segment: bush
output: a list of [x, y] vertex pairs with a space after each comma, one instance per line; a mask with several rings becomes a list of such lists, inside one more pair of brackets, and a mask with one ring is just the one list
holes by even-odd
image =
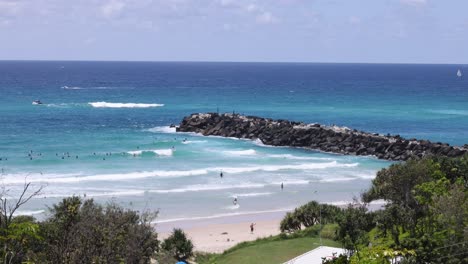
[[324, 204], [320, 204], [316, 201], [312, 201], [308, 203], [297, 208], [291, 213], [287, 213], [283, 219], [280, 224], [280, 228], [281, 232], [294, 232], [300, 230], [302, 226], [306, 227], [310, 227], [320, 223], [324, 225], [328, 224], [335, 223], [342, 217], [343, 213], [343, 209], [333, 205]]
[[41, 224], [41, 234], [44, 239], [38, 263], [148, 263], [155, 254], [159, 244], [156, 233], [151, 223], [156, 214], [146, 214], [140, 215], [135, 211], [124, 209], [114, 204], [110, 204], [105, 207], [95, 204], [93, 200], [82, 201], [79, 197], [71, 197], [65, 199], [51, 209], [52, 217]]
[[172, 233], [162, 244], [162, 248], [172, 254], [172, 256], [178, 260], [185, 260], [193, 256], [193, 244], [190, 239], [187, 238], [185, 233], [180, 229], [174, 229]]
[[280, 228], [281, 232], [293, 232], [301, 229], [301, 222], [297, 219], [295, 215], [291, 213], [287, 213], [280, 223]]

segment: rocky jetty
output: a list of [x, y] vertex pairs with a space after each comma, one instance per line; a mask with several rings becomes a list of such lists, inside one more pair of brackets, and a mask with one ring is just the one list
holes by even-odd
[[319, 124], [308, 124], [283, 120], [276, 120], [265, 118], [235, 114], [199, 113], [185, 117], [175, 131], [182, 132], [193, 132], [202, 134], [206, 136], [213, 135], [217, 136], [241, 138], [261, 141], [264, 145], [301, 147], [328, 152], [353, 155], [371, 155], [381, 159], [399, 161], [404, 161], [413, 156], [440, 155], [451, 157], [460, 156], [468, 152], [467, 144], [463, 147], [453, 147], [448, 144], [439, 142], [435, 143], [427, 140], [405, 139], [397, 135], [384, 135], [359, 131], [345, 127], [331, 126], [326, 126]]

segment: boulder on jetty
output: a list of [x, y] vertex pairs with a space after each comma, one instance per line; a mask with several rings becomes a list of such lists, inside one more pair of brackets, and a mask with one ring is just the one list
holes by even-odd
[[177, 132], [193, 132], [202, 134], [206, 136], [212, 135], [217, 136], [241, 138], [261, 141], [264, 145], [302, 147], [327, 152], [353, 155], [374, 156], [380, 159], [399, 161], [403, 161], [415, 156], [420, 157], [428, 155], [439, 155], [451, 157], [461, 156], [468, 152], [467, 144], [463, 147], [455, 147], [445, 143], [434, 143], [427, 140], [405, 139], [397, 135], [384, 135], [354, 130], [346, 127], [332, 126], [327, 126], [319, 124], [308, 124], [284, 120], [280, 120], [235, 114], [198, 113], [185, 117], [176, 129]]

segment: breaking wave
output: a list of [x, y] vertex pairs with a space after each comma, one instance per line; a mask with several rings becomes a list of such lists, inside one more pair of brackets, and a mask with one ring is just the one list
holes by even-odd
[[173, 149], [157, 149], [155, 150], [144, 150], [130, 151], [126, 152], [131, 155], [135, 155], [139, 156], [145, 154], [143, 153], [147, 153], [154, 154], [160, 156], [172, 156], [174, 151]]
[[223, 151], [224, 154], [226, 154], [234, 156], [247, 156], [256, 155], [257, 153], [256, 151], [252, 149], [247, 149], [249, 150], [245, 150], [227, 151]]
[[176, 129], [175, 127], [165, 126], [158, 126], [160, 127], [156, 127], [148, 129], [147, 130], [147, 131], [155, 133], [176, 133]]
[[156, 104], [136, 103], [112, 103], [101, 101], [103, 102], [89, 102], [88, 104], [96, 108], [142, 108], [161, 107], [165, 105], [163, 104]]

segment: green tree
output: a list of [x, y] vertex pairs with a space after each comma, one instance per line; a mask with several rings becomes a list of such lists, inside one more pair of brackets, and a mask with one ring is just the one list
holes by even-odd
[[358, 204], [350, 204], [343, 213], [342, 217], [338, 220], [339, 228], [337, 234], [338, 239], [342, 242], [344, 247], [348, 250], [350, 254], [354, 253], [360, 245], [367, 245], [369, 240], [368, 233], [374, 226], [372, 215], [367, 213], [367, 209], [364, 205]]
[[162, 247], [165, 251], [170, 252], [175, 259], [180, 260], [186, 260], [192, 256], [193, 256], [193, 244], [190, 239], [189, 240], [183, 230], [179, 229], [174, 229], [170, 236], [162, 242]]
[[156, 214], [139, 214], [135, 211], [124, 209], [114, 204], [110, 204], [105, 207], [95, 204], [93, 200], [82, 201], [79, 197], [69, 197], [51, 209], [52, 216], [40, 225], [44, 240], [41, 252], [40, 262], [45, 263], [148, 263], [155, 254], [159, 244], [157, 239], [157, 235], [151, 223]]

